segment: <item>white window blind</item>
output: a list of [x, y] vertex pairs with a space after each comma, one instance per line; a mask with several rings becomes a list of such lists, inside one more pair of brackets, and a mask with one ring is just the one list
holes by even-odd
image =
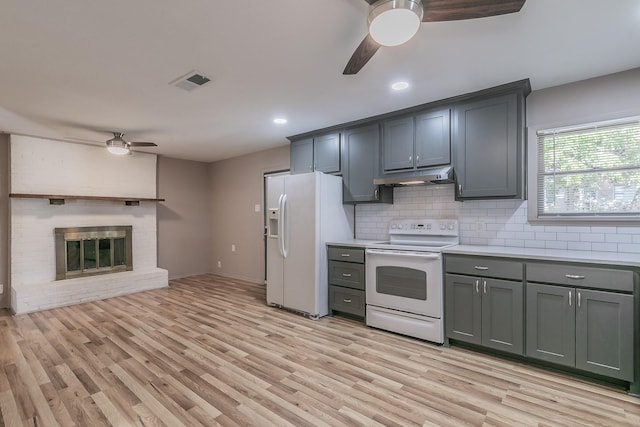
[[598, 123], [577, 127], [547, 130], [538, 132], [537, 208], [539, 218], [555, 218], [584, 216], [589, 217], [633, 216], [640, 214], [640, 122], [638, 118], [609, 122]]

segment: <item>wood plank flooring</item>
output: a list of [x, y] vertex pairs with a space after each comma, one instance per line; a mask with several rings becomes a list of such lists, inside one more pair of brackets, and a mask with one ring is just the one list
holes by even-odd
[[129, 426], [410, 426], [414, 425], [437, 426], [640, 426], [640, 399], [627, 396], [623, 391], [453, 347], [448, 348], [370, 328], [358, 322], [339, 317], [327, 317], [315, 321], [266, 305], [264, 287], [206, 274], [172, 281], [169, 288], [14, 317], [0, 312], [0, 426]]

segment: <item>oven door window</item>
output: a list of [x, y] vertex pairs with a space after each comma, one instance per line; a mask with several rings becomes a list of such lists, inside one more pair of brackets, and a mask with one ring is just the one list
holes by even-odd
[[405, 267], [389, 266], [378, 266], [376, 269], [376, 292], [380, 294], [385, 294], [419, 300], [427, 300], [427, 275], [425, 271]]

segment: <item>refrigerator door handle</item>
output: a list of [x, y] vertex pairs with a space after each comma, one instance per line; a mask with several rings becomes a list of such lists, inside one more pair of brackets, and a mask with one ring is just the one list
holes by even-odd
[[284, 242], [283, 233], [284, 224], [283, 221], [283, 202], [284, 194], [280, 194], [278, 202], [278, 224], [277, 228], [278, 228], [277, 232], [278, 236], [278, 248], [281, 256], [284, 258], [284, 251], [283, 240]]
[[282, 225], [281, 248], [281, 253], [286, 260], [288, 253], [288, 249], [286, 246], [287, 234], [288, 232], [286, 223], [287, 217], [286, 210], [287, 212], [287, 195], [283, 193], [282, 198], [281, 219]]

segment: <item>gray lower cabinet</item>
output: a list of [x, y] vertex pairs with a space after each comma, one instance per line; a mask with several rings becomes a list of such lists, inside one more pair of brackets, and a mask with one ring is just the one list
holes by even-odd
[[359, 203], [374, 202], [393, 203], [393, 191], [392, 187], [374, 185], [373, 181], [379, 174], [380, 166], [380, 130], [378, 124], [375, 124], [346, 130], [343, 135], [343, 178], [344, 184], [343, 203]]
[[329, 314], [341, 313], [364, 318], [366, 306], [365, 303], [365, 265], [364, 248], [341, 246], [332, 246], [328, 247]]
[[523, 283], [515, 281], [450, 274], [446, 274], [446, 284], [445, 325], [447, 338], [455, 339], [515, 354], [523, 354]]
[[634, 338], [633, 295], [613, 292], [535, 283], [527, 283], [527, 356], [626, 381], [634, 381], [633, 359], [634, 355]]
[[507, 198], [522, 198], [524, 194], [525, 171], [524, 134], [524, 97], [522, 93], [516, 92], [462, 103], [455, 106], [453, 132], [454, 166], [457, 178], [456, 199]]

